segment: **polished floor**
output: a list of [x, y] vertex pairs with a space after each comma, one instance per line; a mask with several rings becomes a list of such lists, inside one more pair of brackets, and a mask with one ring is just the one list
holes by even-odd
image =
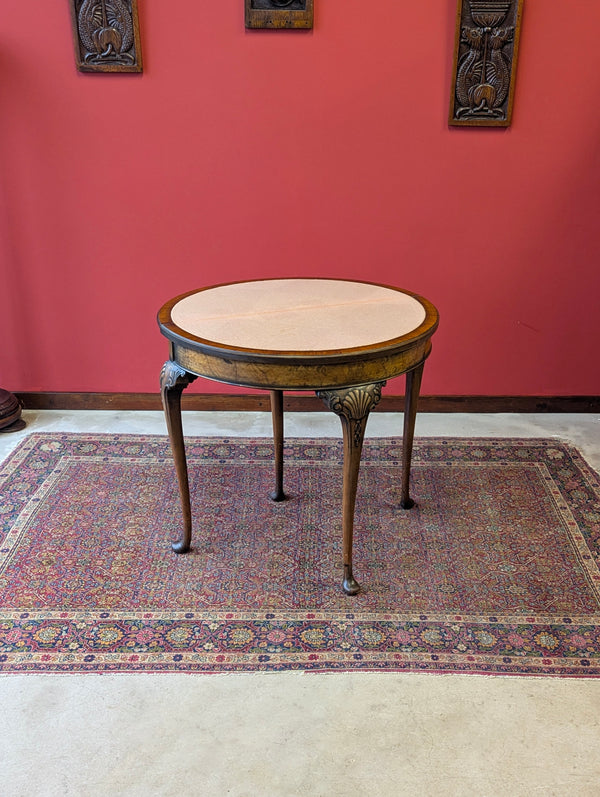
[[[303, 795], [335, 797], [354, 792], [370, 796], [421, 795], [479, 796], [594, 797], [600, 794], [600, 684], [597, 680], [355, 673], [324, 674], [272, 673], [229, 675], [25, 675], [0, 677], [0, 794], [4, 797], [132, 795], [142, 797], [177, 795], [272, 797]], [[416, 436], [477, 436], [552, 437], [572, 441], [600, 472], [600, 415], [503, 415], [421, 414], [417, 420]], [[75, 431], [165, 434], [161, 412], [25, 412], [26, 430], [0, 436], [0, 460], [26, 435], [34, 431]], [[267, 413], [184, 413], [185, 432], [190, 435], [271, 436], [270, 419]], [[339, 436], [339, 420], [329, 413], [291, 413], [286, 416], [287, 436]], [[399, 435], [403, 418], [394, 414], [374, 413], [369, 420], [367, 436]]]

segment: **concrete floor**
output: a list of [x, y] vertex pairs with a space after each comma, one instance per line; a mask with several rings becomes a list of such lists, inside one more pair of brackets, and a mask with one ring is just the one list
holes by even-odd
[[[0, 793], [3, 797], [139, 795], [274, 796], [308, 795], [338, 797], [355, 791], [366, 795], [538, 796], [600, 795], [600, 685], [597, 681], [423, 674], [325, 674], [271, 673], [230, 675], [37, 675], [0, 677]], [[588, 415], [502, 415], [422, 414], [417, 421], [417, 436], [473, 436], [556, 437], [573, 442], [600, 472], [600, 417]], [[31, 431], [85, 431], [165, 434], [162, 413], [80, 412], [26, 412], [27, 430], [0, 436], [0, 460]], [[185, 413], [185, 432], [191, 435], [270, 436], [270, 417], [264, 413]], [[339, 436], [339, 420], [328, 413], [296, 413], [285, 416], [287, 436]], [[368, 437], [400, 434], [401, 416], [374, 412], [369, 421]]]

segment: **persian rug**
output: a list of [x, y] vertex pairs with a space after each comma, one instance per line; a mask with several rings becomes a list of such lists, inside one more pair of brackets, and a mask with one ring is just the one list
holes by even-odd
[[274, 479], [273, 452], [270, 439], [187, 439], [194, 526], [193, 549], [188, 555], [174, 555], [169, 542], [180, 534], [181, 514], [173, 464], [166, 436], [30, 434], [0, 468], [0, 672], [181, 672], [389, 670], [563, 676], [600, 675], [600, 479], [572, 446], [547, 439], [420, 439], [415, 442], [411, 490], [418, 504], [410, 512], [399, 508], [401, 439], [367, 439], [363, 452], [355, 517], [354, 569], [363, 591], [353, 598], [342, 593], [341, 532], [342, 447], [339, 440], [286, 440], [285, 485], [290, 500], [274, 504], [268, 497]]

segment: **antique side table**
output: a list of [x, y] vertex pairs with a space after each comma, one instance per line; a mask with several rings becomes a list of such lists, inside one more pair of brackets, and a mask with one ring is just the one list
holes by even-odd
[[270, 391], [275, 453], [275, 489], [270, 498], [283, 501], [283, 391], [313, 391], [341, 418], [344, 454], [342, 508], [344, 591], [351, 596], [361, 589], [353, 575], [352, 556], [354, 513], [359, 467], [366, 423], [371, 410], [379, 401], [385, 380], [406, 373], [402, 479], [399, 505], [406, 510], [414, 505], [409, 493], [410, 470], [416, 412], [424, 363], [431, 350], [430, 338], [438, 326], [438, 312], [428, 300], [397, 288], [364, 282], [314, 278], [288, 278], [229, 283], [193, 291], [169, 300], [157, 314], [161, 332], [170, 342], [170, 357], [161, 371], [161, 393], [179, 486], [183, 515], [183, 534], [172, 546], [177, 554], [190, 550], [192, 529], [188, 476], [181, 416], [181, 396], [185, 387], [199, 376], [225, 383]]

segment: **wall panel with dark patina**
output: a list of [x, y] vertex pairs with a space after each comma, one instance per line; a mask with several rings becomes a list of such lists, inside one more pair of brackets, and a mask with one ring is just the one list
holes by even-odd
[[453, 125], [492, 126], [509, 126], [511, 121], [514, 93], [517, 56], [523, 0], [458, 0], [457, 22], [449, 123]]
[[247, 28], [275, 28], [281, 29], [286, 28], [305, 29], [313, 27], [313, 10], [314, 0], [245, 0], [245, 23]]
[[137, 0], [69, 0], [70, 4], [77, 67], [80, 71], [93, 72], [142, 72], [142, 62], [139, 31]]

